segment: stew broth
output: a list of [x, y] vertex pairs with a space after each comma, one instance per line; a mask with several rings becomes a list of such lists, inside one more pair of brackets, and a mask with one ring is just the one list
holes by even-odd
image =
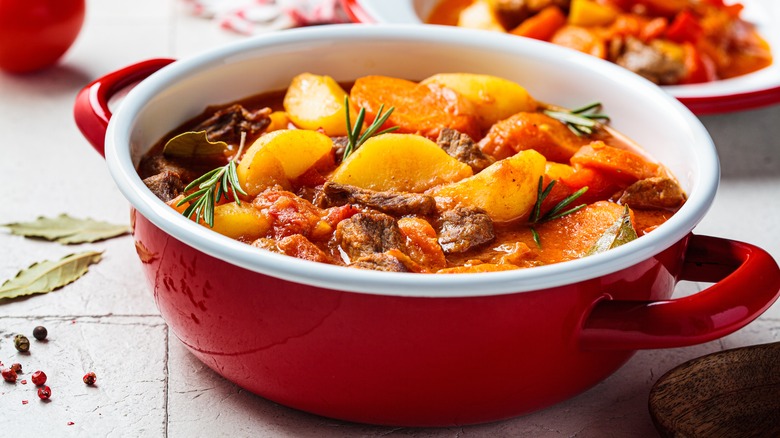
[[[610, 232], [623, 217], [630, 217], [630, 228], [640, 237], [665, 222], [684, 203], [685, 195], [669, 173], [621, 135], [601, 124], [589, 135], [574, 134], [572, 127], [546, 114], [565, 110], [536, 102], [528, 96], [529, 111], [507, 110], [493, 121], [455, 90], [432, 81], [396, 83], [397, 78], [371, 77], [358, 79], [357, 84], [335, 84], [313, 74], [307, 87], [317, 89], [324, 83], [337, 93], [335, 100], [307, 88], [310, 98], [338, 101], [339, 88], [349, 95], [353, 125], [360, 106], [366, 110], [366, 127], [375, 120], [381, 102], [395, 108], [381, 128], [395, 128], [396, 132], [374, 136], [344, 159], [345, 136], [322, 129], [306, 130], [292, 121], [305, 112], [291, 103], [291, 89], [260, 94], [233, 103], [207, 108], [204, 113], [171, 131], [144, 156], [138, 170], [145, 183], [167, 204], [183, 213], [194, 201], [184, 199], [198, 189], [183, 187], [210, 170], [236, 160], [238, 181], [246, 194], [238, 194], [238, 203], [230, 190], [214, 207], [213, 230], [256, 247], [314, 261], [375, 270], [433, 273], [482, 272], [526, 268], [580, 258], [594, 251], [596, 242]], [[475, 139], [442, 125], [421, 136], [415, 109], [407, 110], [405, 102], [420, 92], [432, 119], [455, 112], [475, 125]], [[165, 152], [179, 134], [206, 130], [211, 143], [228, 137], [220, 154], [182, 156]], [[279, 149], [274, 145], [287, 137], [305, 134], [328, 145], [322, 156], [296, 149], [307, 140], [299, 138]], [[396, 87], [394, 101], [370, 102], [373, 92], [360, 94], [367, 80], [371, 91], [379, 87]], [[579, 209], [550, 220], [543, 217], [586, 186], [585, 192], [559, 210]], [[406, 167], [388, 177], [381, 177], [382, 169], [410, 156], [413, 170]], [[435, 183], [422, 163], [431, 155], [444, 178]], [[377, 144], [386, 144], [378, 165], [366, 171], [372, 152]], [[228, 130], [246, 131], [245, 145], [252, 145], [237, 158], [241, 143]], [[292, 175], [284, 165], [302, 160], [307, 163]], [[430, 107], [438, 95], [447, 102], [448, 108]], [[427, 152], [422, 156], [408, 144], [419, 142]], [[408, 154], [394, 159], [397, 149], [410, 148]], [[477, 75], [464, 75], [466, 80], [493, 78]], [[201, 224], [209, 228], [206, 217], [195, 215]], [[253, 124], [263, 127], [252, 132], [243, 129]], [[407, 171], [423, 182], [404, 176]], [[517, 95], [500, 93], [517, 101]], [[275, 153], [279, 159], [263, 158]]]

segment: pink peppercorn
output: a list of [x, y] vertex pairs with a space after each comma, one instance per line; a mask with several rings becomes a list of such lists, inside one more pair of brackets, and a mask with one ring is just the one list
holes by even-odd
[[49, 399], [51, 395], [51, 389], [47, 386], [43, 386], [38, 388], [38, 395], [40, 399], [45, 400]]
[[17, 373], [11, 368], [4, 368], [0, 373], [5, 381], [11, 383], [15, 383], [17, 379]]
[[89, 372], [84, 375], [83, 379], [84, 383], [91, 386], [92, 384], [93, 386], [96, 381], [96, 376], [94, 372]]
[[38, 370], [33, 373], [31, 377], [32, 382], [37, 386], [40, 386], [45, 384], [47, 380], [47, 378], [46, 374], [42, 371]]

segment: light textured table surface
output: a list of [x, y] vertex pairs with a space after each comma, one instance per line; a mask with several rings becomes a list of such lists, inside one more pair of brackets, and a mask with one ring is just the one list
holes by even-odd
[[[30, 240], [0, 232], [0, 282], [32, 263], [87, 249], [104, 250], [104, 259], [79, 281], [53, 293], [0, 304], [0, 362], [22, 362], [28, 385], [0, 383], [0, 436], [318, 436], [475, 436], [592, 437], [655, 436], [646, 403], [651, 386], [663, 373], [689, 359], [724, 349], [780, 340], [780, 302], [745, 328], [718, 341], [681, 349], [641, 351], [617, 373], [583, 394], [538, 413], [493, 424], [441, 429], [387, 428], [341, 422], [289, 409], [251, 394], [219, 377], [193, 357], [169, 331], [160, 317], [145, 282], [130, 236], [72, 247]], [[40, 215], [51, 216], [63, 213], [127, 224], [129, 206], [114, 185], [100, 156], [90, 148], [75, 126], [71, 114], [75, 93], [91, 80], [129, 64], [153, 57], [185, 57], [242, 37], [224, 32], [210, 22], [185, 15], [175, 0], [88, 0], [87, 20], [76, 43], [56, 68], [28, 76], [0, 76], [0, 223], [31, 220]], [[722, 162], [722, 184], [711, 210], [695, 232], [759, 244], [780, 260], [780, 105], [767, 109], [702, 118], [716, 143]], [[40, 402], [29, 379], [35, 369], [46, 371], [53, 394], [49, 403]], [[13, 347], [13, 334], [25, 333], [33, 341], [30, 355], [19, 355]], [[49, 331], [49, 342], [37, 342], [30, 336], [35, 325], [45, 325]], [[80, 377], [90, 369], [98, 375], [98, 385], [88, 388]], [[695, 291], [701, 286], [687, 283], [680, 293]]]

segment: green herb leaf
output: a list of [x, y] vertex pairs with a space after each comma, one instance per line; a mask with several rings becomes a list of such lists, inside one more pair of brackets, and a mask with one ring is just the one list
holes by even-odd
[[537, 195], [537, 199], [529, 219], [529, 223], [542, 223], [557, 219], [580, 210], [586, 206], [586, 204], [582, 204], [562, 212], [561, 211], [587, 192], [588, 187], [583, 187], [560, 202], [542, 216], [540, 218], [541, 205], [550, 193], [555, 185], [557, 180], [552, 180], [547, 187], [543, 189], [543, 178], [541, 175], [538, 180]]
[[167, 157], [181, 157], [185, 158], [194, 157], [224, 156], [224, 151], [229, 148], [228, 144], [222, 141], [212, 142], [208, 139], [206, 131], [202, 131], [194, 132], [190, 131], [178, 135], [170, 139], [165, 145], [163, 149], [163, 155]]
[[187, 185], [184, 189], [185, 193], [190, 191], [195, 190], [178, 202], [177, 206], [181, 206], [189, 202], [189, 206], [183, 211], [183, 215], [197, 222], [203, 219], [213, 229], [214, 223], [214, 209], [222, 197], [229, 201], [228, 193], [232, 192], [233, 198], [238, 205], [242, 204], [237, 193], [248, 195], [241, 187], [238, 179], [235, 160], [240, 159], [246, 140], [246, 132], [242, 132], [239, 149], [235, 156], [224, 166], [211, 170]]
[[50, 292], [62, 287], [76, 280], [88, 271], [88, 266], [101, 260], [102, 252], [90, 251], [81, 253], [68, 255], [57, 261], [46, 261], [35, 263], [26, 269], [19, 271], [15, 277], [4, 282], [0, 288], [0, 300], [30, 295]]
[[34, 221], [4, 224], [0, 225], [9, 229], [13, 234], [29, 237], [40, 238], [51, 241], [56, 241], [63, 244], [72, 244], [92, 242], [119, 236], [129, 232], [130, 228], [125, 225], [118, 225], [90, 219], [80, 219], [71, 217], [66, 214], [62, 214], [54, 218], [39, 217]]
[[599, 238], [588, 251], [585, 255], [591, 255], [604, 252], [639, 238], [631, 223], [629, 207], [626, 205], [623, 213]]
[[383, 113], [384, 104], [381, 104], [374, 120], [370, 126], [366, 129], [362, 135], [360, 134], [365, 117], [365, 108], [361, 108], [355, 124], [351, 125], [351, 120], [349, 100], [345, 95], [344, 104], [345, 102], [345, 115], [348, 134], [347, 136], [348, 142], [343, 154], [342, 161], [346, 160], [349, 155], [353, 152], [372, 136], [379, 135], [395, 131], [400, 128], [397, 125], [378, 132], [376, 132], [386, 121], [396, 108], [392, 107]]
[[601, 109], [601, 102], [596, 102], [573, 110], [555, 109], [544, 110], [545, 114], [563, 123], [574, 133], [579, 136], [584, 136], [591, 135], [600, 125], [599, 121], [609, 121], [609, 117], [605, 114], [593, 112]]

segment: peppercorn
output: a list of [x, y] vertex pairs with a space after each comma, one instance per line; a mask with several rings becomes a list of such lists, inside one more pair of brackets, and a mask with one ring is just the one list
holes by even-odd
[[46, 328], [42, 326], [36, 326], [33, 331], [33, 334], [34, 338], [41, 341], [46, 339], [48, 333]]
[[15, 383], [17, 379], [17, 374], [13, 369], [9, 368], [4, 368], [0, 373], [5, 381], [11, 383]]
[[39, 387], [37, 392], [40, 399], [45, 400], [50, 398], [51, 394], [51, 389], [47, 386], [41, 386], [43, 387]]
[[33, 383], [37, 386], [45, 385], [47, 378], [46, 374], [42, 371], [38, 370], [32, 374], [31, 379]]
[[16, 349], [21, 352], [28, 352], [29, 350], [30, 345], [29, 340], [26, 336], [19, 334], [17, 334], [14, 338], [14, 344]]
[[22, 372], [22, 365], [19, 363], [13, 363], [10, 368], [18, 374], [21, 374]]
[[93, 372], [89, 372], [84, 375], [83, 379], [84, 383], [91, 386], [92, 384], [93, 386], [96, 381], [96, 374]]

